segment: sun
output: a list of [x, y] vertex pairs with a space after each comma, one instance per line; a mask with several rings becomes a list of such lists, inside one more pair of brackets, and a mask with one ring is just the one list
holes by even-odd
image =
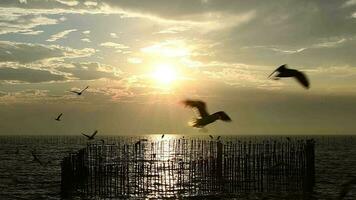
[[170, 64], [158, 64], [155, 70], [152, 74], [152, 78], [159, 84], [162, 86], [168, 86], [178, 79], [178, 74], [176, 69], [174, 65]]

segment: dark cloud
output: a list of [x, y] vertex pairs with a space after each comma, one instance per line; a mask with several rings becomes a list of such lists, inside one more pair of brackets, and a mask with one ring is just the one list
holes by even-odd
[[84, 57], [92, 55], [95, 51], [92, 49], [75, 49], [58, 46], [53, 45], [49, 46], [37, 44], [23, 43], [19, 43], [4, 41], [0, 41], [0, 62], [8, 62], [29, 63], [47, 59], [56, 58], [63, 58], [63, 57], [67, 58]]
[[73, 64], [66, 67], [60, 67], [56, 68], [56, 70], [67, 73], [71, 74], [72, 77], [81, 80], [92, 80], [104, 78], [113, 79], [120, 79], [119, 75], [123, 74], [122, 73], [119, 69], [115, 69], [117, 68], [111, 66], [98, 63], [94, 62], [96, 63], [71, 63]]
[[0, 80], [11, 81], [21, 82], [32, 83], [36, 83], [54, 81], [60, 81], [65, 80], [65, 76], [61, 75], [54, 74], [48, 71], [25, 68], [19, 68], [1, 67], [0, 70]]

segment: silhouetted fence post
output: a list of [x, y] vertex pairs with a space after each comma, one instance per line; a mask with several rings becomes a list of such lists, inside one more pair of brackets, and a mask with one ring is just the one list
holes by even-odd
[[160, 198], [196, 195], [204, 196], [218, 193], [227, 194], [233, 194], [255, 192], [271, 192], [294, 191], [312, 192], [315, 180], [315, 144], [313, 140], [280, 141], [265, 141], [261, 142], [251, 141], [229, 141], [224, 143], [220, 141], [188, 140], [177, 139], [172, 141], [121, 143], [113, 145], [95, 144], [88, 144], [86, 148], [80, 150], [75, 154], [71, 154], [63, 159], [61, 165], [62, 178], [61, 183], [62, 196], [67, 197], [78, 192], [85, 197], [120, 198], [126, 198], [132, 196], [136, 198], [144, 198], [148, 195]]
[[219, 140], [217, 143], [217, 150], [216, 167], [216, 178], [218, 185], [218, 189], [220, 192], [223, 188], [224, 183], [223, 180], [223, 145]]

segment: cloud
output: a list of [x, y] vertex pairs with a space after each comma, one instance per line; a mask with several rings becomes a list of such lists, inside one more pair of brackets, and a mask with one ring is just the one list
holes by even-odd
[[150, 54], [157, 54], [161, 56], [172, 57], [182, 57], [186, 56], [190, 54], [190, 51], [187, 46], [183, 40], [168, 40], [166, 41], [165, 41], [154, 44], [153, 45], [142, 48], [141, 51], [142, 52]]
[[23, 32], [19, 32], [20, 34], [27, 35], [38, 35], [44, 32], [45, 31], [39, 30], [37, 31], [33, 31]]
[[46, 25], [50, 25], [57, 24], [59, 20], [50, 18], [37, 13], [27, 13], [13, 11], [12, 9], [1, 8], [0, 6], [0, 34], [18, 33], [25, 34], [33, 34], [31, 35], [37, 34], [43, 32], [39, 30], [36, 30], [38, 31], [32, 30], [36, 27]]
[[85, 1], [84, 4], [85, 5], [89, 7], [92, 6], [97, 6], [98, 4], [98, 2], [94, 1]]
[[71, 77], [76, 79], [83, 80], [94, 80], [103, 78], [112, 79], [121, 79], [122, 71], [116, 68], [109, 65], [107, 65], [95, 62], [88, 62], [84, 63], [80, 63], [62, 64], [61, 66], [54, 68], [57, 70], [61, 72], [69, 73]]
[[58, 2], [65, 5], [70, 6], [75, 6], [79, 4], [79, 2], [75, 0], [55, 0]]
[[348, 7], [355, 6], [356, 4], [356, 0], [349, 0], [345, 2], [342, 6], [343, 7]]
[[89, 42], [88, 43], [92, 41], [88, 38], [82, 38], [81, 41], [85, 42]]
[[67, 38], [67, 36], [69, 33], [77, 31], [77, 29], [69, 29], [71, 30], [66, 30], [53, 35], [48, 39], [46, 41], [51, 42], [58, 41], [56, 40]]
[[140, 64], [144, 61], [140, 58], [135, 57], [131, 57], [127, 59], [127, 62], [133, 64]]
[[0, 62], [16, 62], [24, 64], [34, 62], [51, 59], [64, 59], [86, 57], [90, 56], [96, 53], [94, 49], [87, 48], [81, 49], [75, 49], [67, 47], [64, 47], [56, 45], [47, 45], [24, 43], [20, 43], [5, 41], [0, 41]]
[[100, 46], [108, 48], [113, 48], [117, 50], [115, 51], [119, 53], [125, 51], [123, 50], [128, 51], [126, 50], [130, 48], [129, 47], [125, 45], [117, 43], [111, 42], [104, 42], [106, 43], [101, 43]]
[[44, 70], [32, 69], [23, 67], [21, 68], [1, 67], [0, 68], [0, 80], [9, 82], [13, 82], [17, 83], [17, 82], [21, 83], [25, 82], [26, 83], [38, 83], [56, 81], [62, 81], [66, 79], [63, 75], [60, 75], [54, 74], [48, 71]]
[[118, 38], [117, 34], [115, 33], [110, 33], [110, 37], [113, 38]]

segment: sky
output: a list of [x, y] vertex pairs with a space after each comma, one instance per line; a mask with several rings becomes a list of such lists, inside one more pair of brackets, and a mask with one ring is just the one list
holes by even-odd
[[[356, 128], [356, 44], [356, 0], [249, 0], [102, 0], [98, 1], [66, 0], [0, 0], [0, 135], [78, 135], [99, 130], [99, 134], [108, 135], [160, 134], [164, 133], [189, 134], [254, 135], [341, 134], [356, 134]], [[179, 103], [185, 99], [205, 100], [210, 113], [223, 110], [232, 118], [231, 124], [219, 121], [207, 127], [208, 134], [188, 126], [188, 122], [198, 115], [192, 110]], [[306, 90], [293, 79], [271, 80], [266, 77], [282, 63], [302, 71], [310, 78], [311, 88]], [[70, 90], [78, 90], [90, 86], [80, 97]], [[54, 120], [59, 113], [63, 113], [62, 122]]]

